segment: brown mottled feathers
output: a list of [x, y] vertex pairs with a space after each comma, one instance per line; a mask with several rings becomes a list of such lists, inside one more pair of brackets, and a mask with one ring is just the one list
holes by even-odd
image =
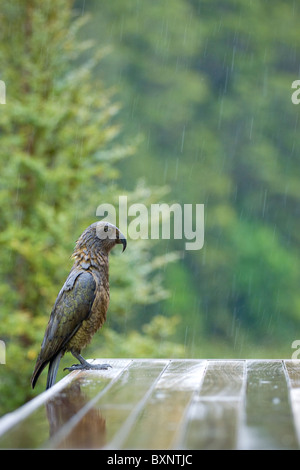
[[51, 313], [32, 378], [32, 385], [34, 388], [39, 375], [49, 362], [47, 389], [54, 384], [59, 362], [64, 353], [69, 351], [76, 357], [89, 342], [94, 334], [105, 322], [109, 301], [108, 255], [113, 246], [118, 243], [123, 243], [123, 252], [126, 247], [126, 239], [115, 226], [106, 222], [97, 222], [88, 227], [78, 240], [73, 254], [74, 264], [65, 283], [59, 293]]

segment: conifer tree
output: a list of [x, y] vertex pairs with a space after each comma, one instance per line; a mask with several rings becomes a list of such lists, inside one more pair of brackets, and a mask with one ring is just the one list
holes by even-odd
[[[2, 67], [0, 78], [5, 82], [7, 91], [6, 102], [0, 109], [0, 300], [0, 339], [6, 343], [6, 365], [2, 366], [0, 383], [2, 412], [10, 410], [31, 397], [29, 380], [53, 303], [72, 263], [70, 258], [76, 239], [85, 227], [96, 220], [96, 207], [103, 202], [113, 203], [116, 195], [125, 191], [118, 186], [117, 160], [133, 153], [133, 147], [113, 143], [120, 129], [114, 118], [118, 111], [110, 90], [93, 75], [94, 66], [100, 62], [103, 51], [94, 47], [91, 41], [78, 41], [78, 31], [87, 19], [79, 13], [74, 15], [72, 2], [63, 0], [25, 1], [5, 2], [1, 7], [0, 56]], [[112, 283], [115, 288], [110, 310], [110, 316], [133, 315], [136, 304], [146, 304], [166, 296], [159, 279], [152, 275], [156, 267], [149, 260], [149, 251], [145, 244], [134, 243], [135, 261], [130, 264], [130, 276], [126, 276], [129, 260], [112, 260]]]

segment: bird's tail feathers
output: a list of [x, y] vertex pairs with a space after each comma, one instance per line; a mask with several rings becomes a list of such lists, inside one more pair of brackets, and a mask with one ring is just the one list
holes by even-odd
[[61, 358], [63, 354], [60, 352], [50, 360], [47, 378], [47, 382], [46, 389], [48, 389], [53, 386], [55, 382], [58, 369]]
[[42, 361], [38, 359], [32, 376], [31, 381], [32, 388], [34, 388], [39, 377], [41, 373], [48, 363], [48, 361]]

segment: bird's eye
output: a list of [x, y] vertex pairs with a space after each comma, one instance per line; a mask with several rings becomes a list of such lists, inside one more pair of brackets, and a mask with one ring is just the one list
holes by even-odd
[[108, 230], [108, 226], [106, 226], [108, 225], [104, 226], [104, 232], [107, 232]]

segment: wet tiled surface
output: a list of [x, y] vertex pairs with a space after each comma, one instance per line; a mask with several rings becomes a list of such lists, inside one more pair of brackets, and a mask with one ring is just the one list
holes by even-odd
[[0, 448], [91, 449], [298, 449], [300, 429], [300, 360], [209, 360], [131, 359], [104, 359], [113, 366], [108, 370], [73, 372], [53, 387], [14, 412], [0, 418]]

